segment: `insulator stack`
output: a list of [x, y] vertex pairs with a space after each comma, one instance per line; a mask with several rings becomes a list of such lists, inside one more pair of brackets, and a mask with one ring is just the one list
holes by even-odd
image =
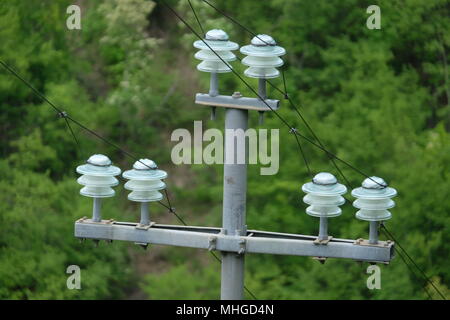
[[335, 176], [329, 173], [321, 172], [313, 177], [312, 182], [307, 183], [302, 186], [302, 189], [306, 194], [303, 199], [304, 202], [309, 205], [306, 210], [306, 214], [320, 218], [320, 223], [319, 240], [328, 240], [327, 225], [327, 218], [340, 216], [342, 212], [339, 206], [345, 203], [345, 199], [341, 196], [346, 193], [347, 189], [344, 185], [339, 184]]
[[85, 187], [80, 190], [80, 194], [84, 196], [96, 198], [103, 198], [115, 196], [115, 192], [111, 187], [118, 185], [118, 180], [114, 177], [120, 174], [121, 170], [117, 167], [113, 166], [111, 160], [106, 156], [99, 154], [95, 154], [88, 159], [86, 164], [78, 166], [76, 169], [77, 173], [82, 174], [82, 176], [78, 178], [77, 182]]
[[86, 164], [76, 167], [76, 172], [83, 175], [77, 179], [78, 183], [84, 186], [80, 191], [81, 195], [94, 198], [93, 221], [101, 221], [100, 208], [101, 204], [100, 199], [115, 196], [115, 191], [111, 188], [119, 184], [118, 180], [114, 177], [121, 173], [120, 168], [113, 166], [111, 161], [107, 156], [100, 154], [95, 154], [88, 159]]
[[367, 221], [382, 221], [390, 219], [392, 215], [387, 209], [389, 209], [395, 206], [395, 202], [391, 198], [395, 196], [397, 193], [395, 189], [388, 187], [387, 183], [381, 178], [373, 176], [364, 180], [361, 187], [354, 189], [351, 194], [358, 199], [353, 202], [353, 206], [359, 209], [356, 214], [356, 218]]
[[128, 200], [139, 202], [149, 202], [162, 200], [163, 196], [159, 191], [165, 188], [165, 183], [160, 180], [167, 177], [166, 171], [158, 170], [154, 161], [147, 159], [142, 159], [135, 162], [132, 170], [124, 171], [123, 176], [124, 178], [130, 180], [123, 186], [128, 190], [132, 191], [128, 196]]
[[[238, 44], [230, 41], [228, 35], [225, 31], [218, 29], [213, 29], [206, 33], [204, 40], [198, 40], [194, 42], [194, 47], [200, 49], [195, 55], [195, 58], [203, 61], [197, 65], [197, 69], [202, 72], [221, 73], [231, 72], [232, 66], [227, 62], [236, 61], [236, 56], [231, 51], [237, 50], [239, 48]], [[221, 57], [226, 63], [222, 62]], [[215, 54], [212, 50], [216, 52]]]
[[358, 198], [352, 203], [355, 208], [359, 209], [356, 213], [356, 217], [361, 220], [370, 221], [370, 233], [369, 242], [373, 244], [378, 243], [378, 223], [389, 219], [393, 216], [391, 214], [387, 209], [393, 208], [395, 206], [395, 202], [390, 198], [396, 196], [397, 192], [394, 188], [390, 188], [382, 178], [373, 176], [364, 180], [361, 187], [354, 189], [351, 193], [353, 197]]
[[280, 72], [275, 68], [282, 66], [284, 63], [280, 57], [286, 53], [285, 49], [279, 46], [277, 46], [275, 41], [270, 35], [261, 34], [256, 36], [251, 40], [251, 44], [241, 47], [240, 52], [248, 56], [242, 60], [243, 65], [250, 66], [243, 72], [246, 76], [254, 78], [267, 79], [278, 77]]

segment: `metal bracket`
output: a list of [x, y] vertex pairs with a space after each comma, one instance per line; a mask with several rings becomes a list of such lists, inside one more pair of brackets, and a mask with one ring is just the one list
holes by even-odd
[[91, 219], [85, 216], [76, 221], [76, 223], [86, 223], [99, 224], [110, 225], [114, 223], [115, 221], [114, 219], [110, 219], [98, 221], [99, 222], [94, 221]]
[[317, 245], [326, 245], [330, 242], [333, 237], [332, 236], [328, 236], [328, 238], [326, 239], [321, 240], [318, 238], [313, 241], [314, 244]]
[[150, 243], [139, 242], [135, 242], [135, 244], [140, 246], [146, 250], [149, 244]]
[[375, 244], [371, 243], [369, 243], [369, 240], [365, 240], [365, 239], [360, 238], [356, 240], [355, 240], [354, 244], [357, 245], [375, 247], [379, 247], [384, 248], [389, 247], [394, 244], [394, 242], [390, 240], [384, 241], [379, 241]]
[[[197, 93], [195, 97], [195, 103], [201, 105], [209, 107], [217, 107], [239, 109], [251, 110], [258, 111], [270, 111], [279, 109], [279, 100], [269, 99], [265, 99], [264, 102], [258, 98], [254, 98], [239, 96], [234, 94], [233, 96], [227, 96], [223, 95], [211, 96], [209, 94]], [[269, 105], [270, 107], [266, 106]]]
[[208, 251], [211, 251], [216, 249], [217, 238], [216, 236], [212, 236], [209, 238], [209, 242]]
[[239, 249], [237, 253], [239, 255], [241, 255], [245, 253], [246, 249], [246, 240], [243, 238], [242, 237], [239, 241]]
[[147, 230], [153, 226], [154, 224], [155, 226], [155, 222], [150, 222], [149, 225], [145, 225], [138, 223], [135, 228], [141, 230]]
[[322, 264], [324, 264], [326, 262], [327, 258], [325, 257], [312, 257], [312, 259], [318, 261]]

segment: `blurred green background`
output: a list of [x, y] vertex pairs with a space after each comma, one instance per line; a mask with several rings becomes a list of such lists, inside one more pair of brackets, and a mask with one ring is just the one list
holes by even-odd
[[[450, 236], [450, 115], [449, 98], [450, 2], [441, 0], [365, 1], [354, 0], [226, 1], [210, 0], [255, 32], [271, 34], [288, 52], [284, 58], [288, 92], [327, 148], [367, 173], [384, 177], [399, 193], [388, 227], [444, 294], [448, 295], [450, 276], [449, 260]], [[209, 121], [209, 109], [194, 106], [193, 99], [195, 92], [207, 92], [209, 76], [195, 69], [193, 41], [197, 39], [158, 1], [131, 0], [77, 1], [51, 1], [2, 0], [0, 4], [0, 57], [47, 97], [71, 116], [139, 157], [148, 157], [169, 173], [168, 185], [176, 210], [190, 225], [221, 225], [222, 166], [172, 165], [170, 158], [171, 147], [170, 134], [176, 128], [193, 129], [193, 120], [202, 120], [205, 128], [223, 128], [223, 112], [219, 110], [217, 121]], [[6, 70], [0, 68], [0, 299], [218, 299], [220, 291], [220, 266], [206, 251], [154, 246], [145, 251], [131, 243], [100, 244], [96, 249], [90, 241], [81, 244], [72, 234], [75, 219], [91, 214], [92, 201], [80, 195], [74, 168], [95, 153], [107, 154], [122, 169], [131, 168], [132, 160], [73, 125], [80, 147], [71, 136], [63, 119], [58, 118], [53, 110]], [[323, 265], [307, 257], [248, 255], [246, 262], [246, 286], [260, 299], [426, 299], [424, 287], [438, 297], [428, 284], [413, 275], [397, 257], [389, 266], [382, 266], [382, 290], [367, 290], [367, 265], [347, 260], [329, 260]], [[280, 171], [274, 176], [261, 176], [257, 164], [249, 167], [247, 216], [249, 228], [292, 233], [316, 234], [319, 221], [306, 215], [300, 186], [310, 179], [294, 139], [273, 115], [267, 115], [263, 128], [280, 128]], [[192, 0], [205, 29], [222, 28], [240, 45], [249, 43], [251, 36], [199, 0]], [[367, 237], [368, 224], [354, 218], [355, 209], [348, 203], [343, 206], [343, 215], [330, 222], [330, 233], [341, 238]], [[104, 201], [103, 217], [123, 221], [137, 221], [138, 206], [126, 200], [126, 193], [120, 185], [116, 197]], [[314, 172], [327, 171], [337, 174], [324, 153], [303, 141], [303, 146]], [[366, 7], [377, 3], [381, 8], [381, 30], [366, 29]], [[231, 74], [221, 76], [221, 92], [240, 91], [248, 96], [252, 93]], [[68, 30], [66, 9], [71, 3], [81, 6], [81, 30]], [[71, 263], [81, 267], [81, 290], [68, 290], [66, 269]], [[310, 138], [309, 133], [286, 101], [279, 112]], [[168, 1], [199, 31], [186, 0]], [[160, 223], [178, 223], [174, 216], [155, 204], [153, 217]], [[364, 177], [342, 165], [343, 171], [353, 186], [359, 185]], [[269, 90], [269, 97], [283, 99], [277, 90]], [[251, 126], [257, 127], [257, 114], [251, 114]], [[282, 81], [279, 77], [272, 82], [282, 88]], [[237, 72], [243, 72], [243, 66], [235, 62]]]

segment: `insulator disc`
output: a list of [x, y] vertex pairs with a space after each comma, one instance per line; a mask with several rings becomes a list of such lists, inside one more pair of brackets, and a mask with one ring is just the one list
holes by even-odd
[[316, 217], [326, 217], [328, 218], [340, 216], [342, 214], [342, 210], [337, 206], [323, 206], [313, 205], [315, 206], [311, 206], [307, 207], [306, 212], [309, 215]]
[[115, 186], [119, 184], [119, 182], [115, 177], [111, 176], [99, 176], [81, 175], [77, 180], [78, 183], [85, 186], [89, 186], [104, 187], [109, 186], [107, 187]]
[[204, 61], [197, 65], [197, 69], [200, 71], [205, 72], [209, 72], [224, 73], [231, 72], [232, 66], [228, 64], [226, 64], [221, 61]]
[[310, 194], [308, 194], [304, 196], [303, 201], [308, 204], [312, 205], [329, 206], [339, 206], [345, 203], [345, 199], [341, 196], [340, 195], [334, 196], [325, 196]]
[[395, 206], [395, 202], [389, 198], [387, 199], [378, 199], [374, 200], [370, 199], [358, 199], [353, 202], [353, 206], [356, 208], [360, 209], [375, 210], [384, 210], [392, 208]]
[[166, 187], [165, 183], [160, 180], [147, 181], [131, 180], [126, 183], [125, 182], [124, 188], [128, 190], [137, 191], [152, 191], [161, 190], [165, 188]]
[[141, 202], [146, 202], [159, 201], [163, 199], [163, 194], [157, 191], [133, 191], [128, 195], [128, 199], [132, 201]]
[[[214, 52], [206, 50], [201, 50], [196, 53], [194, 57], [199, 60], [210, 61], [223, 61], [221, 60], [229, 61], [235, 61], [236, 59], [236, 55], [229, 51], [221, 51], [217, 52], [217, 55]], [[222, 58], [222, 60], [217, 56], [218, 55]]]
[[260, 67], [264, 68], [273, 67], [278, 67], [283, 65], [284, 64], [283, 60], [276, 56], [277, 57], [256, 57], [248, 56], [241, 60], [242, 64], [252, 67]]
[[252, 78], [256, 78], [269, 79], [278, 77], [280, 73], [277, 69], [273, 68], [268, 68], [248, 67], [244, 72], [245, 75]]
[[108, 187], [102, 187], [86, 186], [80, 190], [80, 194], [84, 196], [96, 198], [100, 198], [113, 197], [115, 194], [115, 192], [112, 188]]
[[367, 221], [382, 221], [390, 219], [392, 217], [391, 213], [387, 210], [360, 210], [356, 212], [356, 217], [359, 219]]

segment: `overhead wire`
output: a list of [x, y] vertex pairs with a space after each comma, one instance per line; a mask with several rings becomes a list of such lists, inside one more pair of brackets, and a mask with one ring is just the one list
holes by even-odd
[[[296, 112], [319, 144], [318, 146], [305, 136], [301, 135], [295, 128], [291, 127], [289, 130], [299, 135], [306, 140], [324, 151], [329, 157], [336, 169], [346, 182], [347, 186], [352, 188], [350, 183], [341, 170], [337, 165], [334, 160], [335, 159], [339, 160], [357, 172], [365, 176], [375, 182], [377, 181], [374, 180], [359, 169], [344, 161], [338, 158], [327, 150], [325, 148], [322, 143], [306, 120], [292, 101], [287, 91], [286, 81], [284, 71], [282, 68], [282, 76], [284, 91], [283, 91], [266, 79], [266, 82], [279, 92], [283, 94], [284, 98], [288, 100], [291, 106]], [[381, 226], [397, 244], [402, 251], [419, 271], [427, 282], [433, 287], [445, 301], [445, 297], [425, 273], [410, 256], [407, 252], [386, 228], [384, 224], [381, 224]], [[221, 14], [251, 34], [259, 38], [255, 33], [238, 21], [206, 0], [202, 0], [207, 4]], [[301, 146], [296, 136], [297, 143], [304, 159], [308, 171], [311, 175], [311, 171]], [[403, 256], [400, 253], [399, 255], [408, 267], [412, 271]], [[243, 82], [260, 98], [261, 98], [244, 80]], [[424, 289], [429, 297], [431, 297], [424, 286]], [[184, 21], [174, 12], [180, 20]], [[270, 105], [266, 104], [271, 110]], [[234, 73], [241, 79], [238, 74]], [[189, 25], [184, 24], [189, 28]], [[400, 252], [396, 250], [398, 254]], [[210, 48], [213, 52], [212, 48]]]
[[435, 290], [443, 300], [447, 300], [443, 293], [440, 291], [434, 283], [418, 265], [411, 257], [406, 250], [386, 227], [383, 222], [380, 226], [380, 227], [384, 229], [385, 233], [394, 241], [403, 252], [404, 254], [410, 261], [420, 273], [423, 277], [425, 281], [429, 283]]
[[[20, 80], [28, 87], [39, 97], [53, 108], [60, 117], [64, 118], [71, 135], [80, 149], [80, 144], [68, 120], [69, 120], [83, 129], [121, 152], [125, 155], [145, 165], [151, 169], [155, 169], [140, 161], [140, 159], [131, 153], [105, 138], [93, 130], [84, 125], [59, 108], [8, 65], [4, 61], [0, 60], [0, 64], [13, 75]], [[322, 144], [309, 125], [290, 98], [286, 89], [286, 81], [283, 73], [284, 92], [275, 86], [270, 81], [266, 81], [278, 91], [284, 95], [294, 109], [302, 119], [319, 144], [317, 144], [313, 141], [300, 133], [284, 119], [281, 115], [262, 99], [259, 95], [239, 74], [232, 70], [237, 77], [257, 96], [271, 109], [278, 118], [282, 122], [297, 136], [301, 137], [323, 151], [332, 158], [338, 160], [360, 174], [370, 179], [372, 178], [362, 171], [349, 163], [338, 157], [326, 149]], [[430, 285], [436, 290], [443, 299], [447, 299], [445, 297], [424, 272], [415, 262], [406, 251], [387, 229], [383, 224], [382, 226], [384, 229], [398, 245], [403, 252], [419, 271]], [[171, 205], [169, 196], [166, 190], [165, 191], [169, 206], [161, 202], [158, 202], [173, 213], [182, 224], [187, 225], [183, 219], [177, 214]], [[181, 16], [164, 1], [163, 2], [200, 40], [203, 40]], [[227, 17], [255, 36], [258, 36], [247, 28], [231, 17], [222, 12]], [[204, 32], [203, 28], [198, 18], [192, 5], [189, 1], [191, 7], [202, 32]], [[308, 163], [304, 155], [300, 144], [299, 144], [304, 160], [309, 172], [311, 173]], [[204, 42], [209, 48], [215, 54], [225, 63], [226, 63], [208, 44]], [[219, 12], [221, 11], [207, 1], [203, 0], [207, 4], [214, 8]], [[246, 288], [245, 289], [255, 300], [256, 298], [251, 291]], [[212, 252], [211, 252], [216, 259], [221, 260]], [[343, 175], [340, 169], [334, 164], [336, 168]]]
[[[294, 127], [290, 125], [286, 119], [280, 115], [278, 111], [272, 108], [258, 93], [254, 88], [249, 85], [247, 81], [240, 76], [235, 70], [231, 68], [232, 73], [240, 79], [246, 86], [249, 89], [273, 112], [284, 125], [288, 127], [290, 132], [296, 134], [318, 148], [324, 151], [329, 155], [345, 164], [357, 172], [371, 180], [375, 183], [381, 186], [386, 187], [377, 181], [373, 179], [368, 175], [361, 170], [352, 165], [346, 161], [338, 157], [323, 147], [302, 134]], [[163, 0], [164, 5], [195, 35], [200, 39], [222, 62], [228, 65], [228, 63], [197, 33], [188, 22], [179, 15], [177, 11], [172, 8], [165, 0]]]

